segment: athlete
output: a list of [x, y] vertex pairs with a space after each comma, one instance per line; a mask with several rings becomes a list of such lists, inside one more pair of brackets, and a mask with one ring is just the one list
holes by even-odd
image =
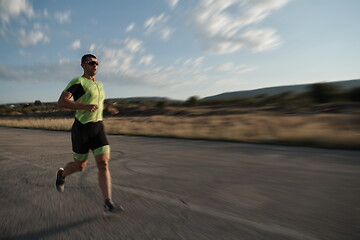
[[88, 160], [88, 153], [91, 149], [95, 158], [98, 170], [98, 178], [99, 184], [104, 200], [104, 213], [117, 213], [123, 211], [123, 208], [113, 203], [111, 193], [111, 178], [109, 169], [110, 147], [104, 131], [103, 121], [103, 104], [105, 97], [102, 83], [94, 79], [98, 68], [98, 62], [95, 56], [91, 54], [85, 54], [81, 60], [81, 65], [84, 72], [81, 77], [77, 77], [71, 80], [62, 93], [58, 101], [58, 107], [62, 108], [75, 110], [75, 119], [71, 131], [72, 148], [74, 161], [68, 163], [65, 167], [58, 170], [56, 176], [56, 189], [60, 192], [64, 192], [65, 178], [73, 173], [81, 171], [86, 167]]

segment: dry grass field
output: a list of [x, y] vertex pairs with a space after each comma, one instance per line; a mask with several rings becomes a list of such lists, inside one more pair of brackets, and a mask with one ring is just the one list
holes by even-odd
[[[290, 115], [279, 115], [268, 113], [248, 113], [246, 114], [237, 114], [209, 116], [169, 116], [159, 115], [155, 116], [121, 117], [109, 117], [104, 119], [106, 130], [108, 134], [120, 134], [184, 138], [195, 139], [204, 139], [234, 141], [253, 143], [262, 143], [305, 146], [350, 149], [360, 149], [360, 114], [322, 114], [300, 115], [288, 116]], [[0, 126], [56, 130], [70, 130], [73, 120], [69, 118], [0, 118]]]

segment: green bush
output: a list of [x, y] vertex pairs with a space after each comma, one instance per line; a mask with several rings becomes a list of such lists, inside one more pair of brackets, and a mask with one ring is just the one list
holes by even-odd
[[43, 103], [39, 100], [36, 100], [34, 103], [35, 106], [41, 106], [42, 104]]
[[348, 97], [350, 101], [360, 102], [360, 87], [355, 87], [357, 88], [354, 88], [348, 92]]
[[311, 95], [315, 102], [320, 103], [327, 103], [332, 101], [335, 97], [337, 92], [338, 92], [338, 88], [331, 84], [321, 83], [311, 84], [309, 91]]
[[184, 105], [187, 106], [192, 107], [197, 105], [199, 100], [200, 99], [196, 96], [193, 96], [189, 98], [185, 101]]
[[168, 104], [166, 101], [162, 100], [161, 100], [157, 102], [155, 106], [160, 109], [161, 109], [165, 108]]

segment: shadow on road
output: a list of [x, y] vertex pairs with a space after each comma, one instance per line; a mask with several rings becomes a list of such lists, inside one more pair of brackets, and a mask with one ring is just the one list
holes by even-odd
[[2, 239], [5, 240], [30, 240], [41, 239], [69, 230], [94, 221], [99, 219], [101, 217], [99, 216], [91, 216], [93, 217], [86, 218], [80, 221], [74, 222], [69, 223], [64, 225], [56, 226], [46, 229], [31, 233], [26, 233], [16, 236], [6, 237]]

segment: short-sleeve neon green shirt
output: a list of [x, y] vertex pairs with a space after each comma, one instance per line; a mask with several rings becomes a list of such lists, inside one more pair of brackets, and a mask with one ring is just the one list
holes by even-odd
[[103, 120], [103, 106], [105, 95], [102, 82], [97, 81], [93, 81], [84, 77], [77, 77], [73, 79], [69, 83], [64, 90], [71, 93], [75, 102], [86, 104], [91, 104], [98, 105], [98, 109], [94, 112], [90, 112], [85, 110], [76, 110], [75, 115], [76, 119], [77, 119], [83, 124], [90, 122], [95, 122]]

